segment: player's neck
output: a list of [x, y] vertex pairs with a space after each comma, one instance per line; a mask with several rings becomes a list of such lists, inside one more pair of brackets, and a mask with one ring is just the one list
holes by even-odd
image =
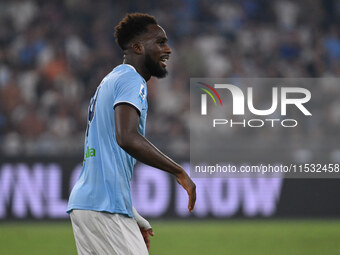
[[144, 78], [146, 82], [151, 78], [151, 76], [147, 69], [145, 68], [144, 64], [141, 64], [141, 61], [139, 61], [135, 59], [130, 59], [125, 56], [123, 62], [123, 64], [128, 64], [134, 67], [139, 74]]

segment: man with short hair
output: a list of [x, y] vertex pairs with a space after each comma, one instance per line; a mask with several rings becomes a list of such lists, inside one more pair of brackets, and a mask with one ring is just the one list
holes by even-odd
[[122, 255], [133, 254], [148, 254], [149, 242], [149, 235], [153, 235], [150, 224], [138, 214], [132, 205], [130, 190], [130, 182], [136, 160], [168, 172], [176, 176], [177, 181], [187, 191], [189, 198], [188, 208], [190, 212], [193, 210], [196, 198], [195, 185], [182, 167], [162, 153], [144, 137], [147, 108], [147, 82], [151, 76], [162, 78], [167, 75], [166, 62], [169, 58], [171, 51], [167, 44], [167, 38], [163, 28], [158, 25], [154, 17], [146, 14], [136, 13], [127, 15], [115, 28], [115, 36], [118, 44], [124, 52], [124, 59], [123, 64], [118, 66], [102, 80], [90, 102], [88, 113], [88, 122], [85, 139], [84, 163], [79, 177], [71, 193], [68, 205], [78, 252], [80, 254], [118, 254]]

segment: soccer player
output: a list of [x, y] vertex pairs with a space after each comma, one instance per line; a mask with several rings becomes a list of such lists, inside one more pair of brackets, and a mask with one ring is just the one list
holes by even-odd
[[115, 36], [118, 44], [124, 52], [124, 63], [116, 67], [103, 79], [90, 102], [88, 113], [88, 123], [85, 138], [84, 160], [81, 173], [71, 193], [68, 205], [78, 252], [80, 254], [118, 254], [123, 255], [132, 254], [141, 255], [148, 254], [149, 240], [149, 235], [153, 235], [150, 224], [138, 214], [132, 205], [130, 190], [130, 183], [136, 159], [146, 164], [168, 172], [174, 175], [179, 183], [187, 191], [189, 198], [188, 208], [190, 212], [193, 210], [196, 198], [195, 185], [181, 166], [162, 153], [144, 137], [147, 111], [147, 82], [151, 76], [162, 78], [167, 75], [166, 64], [172, 51], [167, 44], [167, 36], [162, 27], [158, 25], [154, 17], [146, 14], [134, 13], [126, 16], [115, 28]]

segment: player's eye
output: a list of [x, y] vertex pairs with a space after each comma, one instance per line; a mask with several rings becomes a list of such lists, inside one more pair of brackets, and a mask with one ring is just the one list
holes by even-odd
[[162, 40], [157, 43], [160, 45], [165, 45], [166, 41], [164, 40]]

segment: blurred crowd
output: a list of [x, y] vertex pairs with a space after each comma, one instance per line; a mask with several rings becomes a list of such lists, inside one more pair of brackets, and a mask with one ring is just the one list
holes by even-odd
[[[169, 75], [165, 80], [150, 79], [148, 97], [149, 108], [147, 126], [147, 137], [158, 147], [173, 157], [187, 159], [189, 154], [189, 77], [336, 77], [340, 75], [340, 0], [300, 0], [232, 0], [226, 1], [190, 0], [112, 1], [74, 0], [1, 0], [0, 6], [0, 148], [2, 155], [81, 155], [89, 100], [103, 77], [122, 61], [122, 53], [114, 41], [113, 28], [127, 12], [146, 12], [155, 16], [161, 26], [165, 28], [173, 53], [168, 65]], [[320, 123], [328, 123], [333, 141], [339, 140], [340, 116], [340, 84], [330, 84], [313, 89], [312, 95], [319, 98], [313, 108], [326, 113], [324, 119], [314, 120], [315, 125], [304, 131], [323, 140]], [[237, 132], [232, 136], [237, 139]]]

